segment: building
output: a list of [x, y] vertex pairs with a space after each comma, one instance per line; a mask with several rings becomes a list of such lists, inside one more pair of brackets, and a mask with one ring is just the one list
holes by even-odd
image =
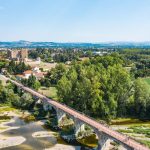
[[93, 55], [97, 55], [102, 56], [108, 54], [106, 51], [93, 51], [93, 53], [92, 51]]
[[33, 73], [32, 70], [27, 70], [23, 72], [23, 74], [24, 78], [28, 79]]
[[27, 70], [22, 73], [24, 74], [20, 74], [16, 75], [16, 78], [19, 80], [24, 79], [28, 79], [31, 75], [35, 76], [37, 80], [41, 80], [39, 79], [44, 78], [45, 73], [44, 72], [40, 72], [42, 71], [37, 67], [33, 67], [35, 68], [32, 68], [32, 70]]
[[7, 54], [9, 59], [12, 60], [20, 61], [24, 61], [28, 59], [28, 50], [26, 49], [22, 49], [20, 50], [8, 50], [8, 53]]

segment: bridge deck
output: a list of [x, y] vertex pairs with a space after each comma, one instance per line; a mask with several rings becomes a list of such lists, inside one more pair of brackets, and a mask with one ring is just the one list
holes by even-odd
[[48, 103], [56, 107], [73, 116], [77, 118], [87, 124], [96, 129], [105, 133], [109, 136], [116, 140], [121, 142], [122, 143], [134, 149], [135, 150], [149, 150], [148, 148], [135, 141], [130, 138], [127, 140], [126, 141], [127, 137], [126, 136], [109, 128], [102, 124], [87, 116], [83, 115], [83, 114], [78, 112], [71, 108], [56, 101], [52, 100], [41, 94], [27, 87], [26, 87], [19, 83], [15, 81], [8, 78], [7, 79], [16, 85], [20, 87], [24, 90], [38, 97], [47, 101], [47, 103]]

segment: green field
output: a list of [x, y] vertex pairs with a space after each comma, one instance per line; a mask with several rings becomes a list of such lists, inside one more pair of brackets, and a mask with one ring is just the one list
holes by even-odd
[[127, 135], [131, 137], [137, 141], [149, 147], [150, 149], [150, 121], [143, 121], [138, 119], [128, 118], [117, 118], [119, 119], [115, 119], [111, 121], [111, 125], [114, 127], [118, 127], [116, 129], [117, 131]]
[[147, 84], [148, 82], [149, 87], [150, 85], [150, 77], [146, 77], [148, 78], [143, 78], [143, 82], [144, 80]]
[[57, 100], [57, 89], [54, 87], [45, 88], [47, 87], [41, 87], [38, 91], [42, 94], [47, 96], [47, 97], [51, 98], [55, 100]]
[[130, 118], [119, 118], [111, 120], [111, 125], [116, 125], [120, 126], [123, 125], [124, 127], [124, 125], [128, 127], [129, 126], [134, 126], [132, 125], [137, 126], [141, 126], [146, 125], [150, 127], [150, 121], [143, 121], [138, 119]]

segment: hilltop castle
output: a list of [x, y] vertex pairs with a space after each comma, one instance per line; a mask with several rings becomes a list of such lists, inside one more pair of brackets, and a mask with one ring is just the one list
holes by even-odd
[[20, 50], [8, 50], [8, 53], [7, 54], [9, 59], [11, 60], [22, 61], [26, 61], [28, 58], [28, 50], [26, 49], [22, 49]]

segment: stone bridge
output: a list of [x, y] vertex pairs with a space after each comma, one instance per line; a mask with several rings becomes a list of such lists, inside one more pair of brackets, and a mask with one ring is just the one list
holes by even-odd
[[34, 96], [38, 97], [41, 101], [43, 104], [43, 108], [46, 110], [48, 110], [52, 108], [52, 107], [56, 110], [58, 123], [59, 123], [66, 114], [68, 115], [74, 120], [75, 132], [76, 136], [80, 131], [84, 131], [84, 125], [86, 124], [91, 127], [96, 134], [97, 134], [98, 140], [98, 150], [107, 150], [109, 149], [110, 141], [115, 141], [120, 144], [121, 144], [123, 148], [121, 149], [134, 150], [149, 150], [148, 148], [135, 141], [127, 136], [113, 130], [107, 126], [103, 124], [98, 122], [91, 118], [65, 105], [51, 99], [50, 99], [43, 95], [30, 88], [26, 87], [23, 85], [15, 81], [5, 77], [8, 80], [17, 86], [25, 91], [30, 93]]

